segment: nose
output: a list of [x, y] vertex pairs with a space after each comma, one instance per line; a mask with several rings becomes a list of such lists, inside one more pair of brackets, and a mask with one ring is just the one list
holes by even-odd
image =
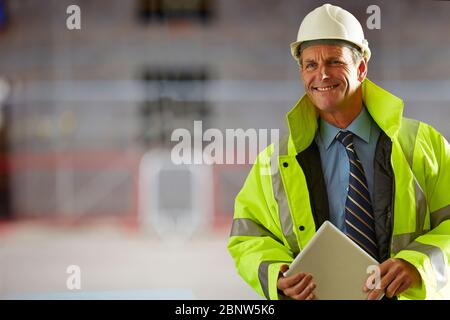
[[327, 79], [329, 78], [328, 71], [326, 64], [322, 64], [319, 68], [319, 75], [320, 73], [321, 80]]

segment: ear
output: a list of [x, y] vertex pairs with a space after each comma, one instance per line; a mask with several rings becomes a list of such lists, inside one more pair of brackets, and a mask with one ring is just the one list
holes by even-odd
[[367, 60], [366, 58], [362, 58], [358, 66], [358, 81], [362, 82], [366, 77], [367, 73]]

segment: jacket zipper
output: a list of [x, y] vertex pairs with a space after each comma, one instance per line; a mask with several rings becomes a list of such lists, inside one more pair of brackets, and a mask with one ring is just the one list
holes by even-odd
[[388, 260], [391, 256], [391, 250], [393, 243], [393, 237], [394, 219], [394, 215], [395, 195], [396, 192], [395, 187], [395, 177], [393, 173], [392, 178], [392, 193], [391, 206], [391, 210], [389, 214], [388, 212], [388, 222], [390, 219], [390, 240], [388, 248]]

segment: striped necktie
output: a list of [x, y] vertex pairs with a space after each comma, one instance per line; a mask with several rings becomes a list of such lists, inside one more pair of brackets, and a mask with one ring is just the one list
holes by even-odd
[[345, 207], [345, 219], [347, 235], [363, 249], [376, 259], [378, 258], [378, 253], [376, 241], [375, 228], [373, 212], [367, 183], [362, 165], [356, 154], [353, 143], [353, 134], [348, 131], [339, 131], [335, 139], [342, 143], [346, 150], [349, 160], [349, 179], [348, 192]]

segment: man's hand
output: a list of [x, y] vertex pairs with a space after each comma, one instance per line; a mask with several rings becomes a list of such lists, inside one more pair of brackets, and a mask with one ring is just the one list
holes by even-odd
[[363, 291], [368, 293], [367, 300], [374, 300], [379, 298], [384, 291], [386, 296], [390, 298], [403, 292], [409, 288], [415, 286], [419, 286], [421, 283], [421, 276], [415, 267], [407, 261], [401, 259], [391, 258], [379, 265], [381, 281], [380, 282], [380, 288], [375, 288], [371, 290], [365, 284]]
[[316, 286], [313, 281], [312, 275], [305, 273], [298, 273], [289, 277], [285, 277], [281, 274], [288, 270], [288, 265], [282, 265], [280, 268], [280, 272], [279, 277], [277, 283], [277, 288], [282, 291], [285, 295], [290, 297], [296, 300], [311, 300], [315, 298], [314, 292], [313, 292]]

